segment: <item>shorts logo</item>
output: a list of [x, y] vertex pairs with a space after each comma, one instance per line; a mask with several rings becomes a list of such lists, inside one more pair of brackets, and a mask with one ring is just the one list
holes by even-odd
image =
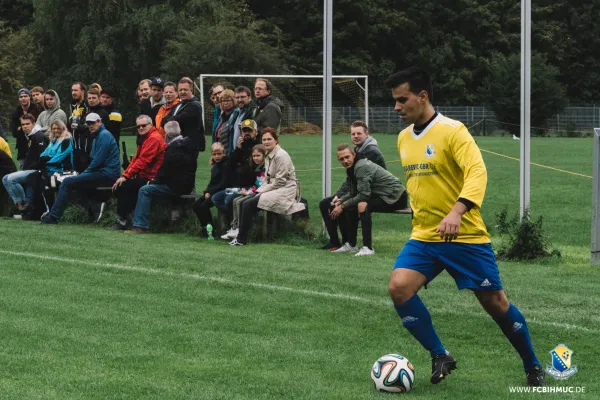
[[482, 287], [487, 287], [491, 286], [491, 284], [488, 279], [486, 279], [479, 285]]
[[552, 365], [546, 365], [546, 372], [551, 375], [556, 379], [561, 380], [565, 380], [575, 374], [578, 370], [576, 366], [572, 365], [572, 357], [573, 351], [563, 344], [558, 344], [550, 353], [552, 357]]
[[411, 316], [407, 316], [402, 318], [402, 323], [404, 324], [408, 323], [415, 322], [419, 319], [418, 318]]
[[518, 322], [515, 322], [513, 325], [513, 332], [516, 332], [520, 330], [523, 326], [523, 324]]
[[435, 156], [435, 153], [434, 146], [431, 142], [430, 144], [428, 144], [425, 151], [425, 155], [427, 158], [431, 158]]

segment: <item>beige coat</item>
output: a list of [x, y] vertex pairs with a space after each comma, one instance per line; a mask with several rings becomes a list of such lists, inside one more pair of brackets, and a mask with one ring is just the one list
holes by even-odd
[[277, 145], [271, 152], [267, 154], [266, 165], [266, 183], [256, 190], [260, 195], [258, 208], [266, 211], [270, 211], [278, 214], [287, 215], [292, 214], [305, 209], [305, 205], [297, 201], [300, 197], [293, 163], [288, 153]]

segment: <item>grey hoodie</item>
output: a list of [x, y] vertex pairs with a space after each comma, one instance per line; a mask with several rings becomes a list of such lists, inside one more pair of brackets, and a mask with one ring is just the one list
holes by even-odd
[[65, 113], [60, 107], [60, 99], [58, 95], [55, 91], [51, 91], [55, 96], [56, 100], [56, 104], [50, 109], [43, 111], [39, 116], [35, 125], [39, 125], [47, 136], [49, 131], [52, 123], [58, 120], [62, 121], [66, 126], [67, 122], [67, 118]]
[[361, 157], [369, 160], [380, 166], [385, 169], [387, 169], [385, 161], [383, 156], [381, 152], [378, 147], [376, 139], [370, 136], [360, 145], [355, 148], [356, 153], [360, 155]]

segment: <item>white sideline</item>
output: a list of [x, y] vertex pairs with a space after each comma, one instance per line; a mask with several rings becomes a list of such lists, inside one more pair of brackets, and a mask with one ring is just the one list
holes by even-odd
[[[178, 277], [218, 283], [228, 285], [251, 287], [283, 292], [288, 292], [311, 296], [320, 297], [371, 304], [391, 308], [391, 301], [387, 299], [373, 299], [341, 293], [334, 293], [311, 290], [247, 281], [237, 281], [229, 279], [212, 276], [193, 273], [176, 272], [153, 268], [149, 268], [110, 263], [105, 263], [79, 259], [75, 259], [55, 256], [24, 252], [9, 251], [0, 249], [0, 254], [4, 254], [21, 257], [63, 262], [113, 269], [174, 277]], [[528, 318], [526, 322], [530, 323], [570, 330], [576, 330], [591, 333], [600, 333], [600, 329], [594, 329], [583, 326], [558, 322], [542, 320], [535, 318]], [[482, 317], [489, 318], [483, 311], [479, 312], [472, 312], [458, 311], [454, 308], [447, 308], [441, 309], [438, 306], [430, 311], [434, 314], [453, 314], [471, 317]]]

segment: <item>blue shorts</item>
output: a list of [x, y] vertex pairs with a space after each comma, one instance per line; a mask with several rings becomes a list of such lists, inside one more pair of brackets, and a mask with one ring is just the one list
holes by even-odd
[[401, 268], [414, 270], [424, 275], [430, 283], [438, 274], [445, 270], [453, 277], [459, 289], [484, 290], [501, 290], [502, 286], [497, 265], [491, 244], [475, 244], [438, 242], [434, 243], [417, 241], [410, 239], [395, 260], [394, 269]]

